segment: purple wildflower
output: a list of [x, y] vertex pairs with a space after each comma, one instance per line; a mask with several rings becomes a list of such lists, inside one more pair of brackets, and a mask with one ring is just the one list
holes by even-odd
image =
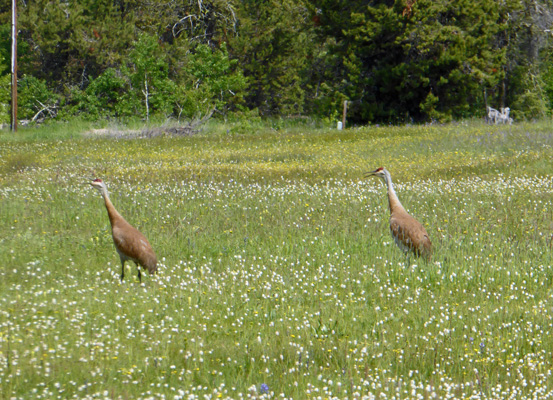
[[267, 384], [266, 383], [262, 383], [259, 390], [260, 394], [265, 394], [269, 392], [269, 388]]

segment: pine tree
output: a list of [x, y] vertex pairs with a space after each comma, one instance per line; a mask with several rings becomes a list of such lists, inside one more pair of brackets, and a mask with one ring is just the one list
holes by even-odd
[[344, 71], [333, 85], [353, 102], [351, 117], [359, 121], [375, 120], [396, 121], [459, 118], [470, 115], [484, 108], [483, 88], [500, 79], [505, 58], [505, 48], [493, 48], [495, 37], [505, 26], [497, 2], [460, 0], [455, 2], [423, 0], [399, 0], [395, 1], [375, 1], [366, 6], [366, 2], [353, 1], [343, 14], [328, 1], [318, 1], [316, 10], [320, 17], [321, 24], [330, 24], [319, 30], [327, 35], [332, 34], [335, 41], [334, 50], [338, 52]]
[[249, 89], [245, 100], [250, 107], [259, 109], [261, 115], [288, 115], [301, 114], [304, 109], [305, 98], [304, 75], [308, 65], [307, 58], [311, 51], [312, 45], [309, 34], [310, 23], [308, 10], [303, 1], [289, 0], [280, 1], [272, 0], [261, 2], [254, 0], [243, 0], [238, 11], [239, 24], [236, 37], [229, 41], [230, 52], [239, 62], [249, 83]]

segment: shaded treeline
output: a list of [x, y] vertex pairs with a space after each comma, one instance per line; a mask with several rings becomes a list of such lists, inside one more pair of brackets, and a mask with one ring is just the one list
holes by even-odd
[[[181, 1], [133, 0], [32, 0], [19, 3], [19, 72], [20, 114], [22, 118], [67, 118], [78, 115], [93, 119], [162, 116], [182, 119], [201, 116], [215, 109], [215, 115], [226, 115], [230, 112], [264, 116], [309, 116], [332, 119], [339, 118], [344, 100], [349, 100], [349, 119], [354, 122], [398, 122], [460, 119], [484, 115], [486, 104], [496, 108], [509, 106], [515, 119], [544, 117], [553, 105], [552, 28], [552, 1], [426, 0], [373, 1], [339, 0], [185, 0]], [[9, 118], [9, 80], [11, 0], [0, 0], [0, 122]]]

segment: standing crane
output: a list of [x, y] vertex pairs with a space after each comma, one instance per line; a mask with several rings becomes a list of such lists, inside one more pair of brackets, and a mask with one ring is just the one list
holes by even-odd
[[429, 262], [432, 252], [432, 244], [425, 227], [407, 212], [400, 202], [394, 190], [390, 173], [385, 168], [381, 167], [374, 171], [366, 173], [364, 177], [375, 176], [381, 179], [386, 184], [390, 211], [390, 230], [396, 244], [408, 257], [410, 251], [417, 257], [421, 256]]
[[121, 277], [121, 282], [124, 280], [125, 262], [128, 260], [134, 261], [137, 267], [139, 280], [141, 283], [141, 275], [140, 266], [148, 270], [150, 274], [154, 274], [157, 270], [157, 257], [146, 237], [139, 231], [127, 222], [117, 211], [109, 199], [107, 188], [105, 183], [100, 179], [95, 179], [90, 184], [99, 191], [104, 199], [112, 230], [112, 236], [117, 253], [119, 254], [122, 266]]

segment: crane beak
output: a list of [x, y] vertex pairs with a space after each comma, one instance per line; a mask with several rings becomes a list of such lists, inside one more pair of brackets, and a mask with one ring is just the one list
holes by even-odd
[[367, 177], [375, 176], [377, 171], [377, 170], [373, 171], [367, 172], [364, 174], [364, 178], [369, 178]]

